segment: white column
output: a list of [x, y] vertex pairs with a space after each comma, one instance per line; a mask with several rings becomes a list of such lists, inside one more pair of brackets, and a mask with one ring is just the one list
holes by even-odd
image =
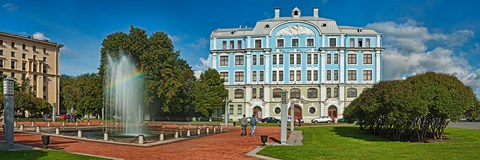
[[340, 40], [340, 47], [344, 47], [344, 36], [342, 33]]
[[213, 53], [212, 56], [212, 63], [211, 67], [214, 69], [216, 69], [217, 63], [217, 53]]
[[321, 51], [321, 82], [324, 83], [326, 82], [326, 76], [325, 78], [326, 72], [326, 55], [325, 51]]
[[325, 47], [325, 35], [322, 35], [322, 39], [320, 40], [322, 40], [322, 44], [321, 47]]
[[320, 112], [320, 116], [325, 116], [326, 115], [325, 110], [325, 106], [323, 102], [320, 102], [320, 110], [319, 108]]
[[246, 66], [246, 72], [244, 74], [246, 77], [246, 82], [243, 84], [250, 84], [252, 83], [251, 80], [252, 75], [251, 70], [252, 56], [250, 51], [248, 51], [246, 55], [246, 61], [247, 59]]
[[268, 103], [270, 102], [270, 86], [265, 85], [264, 88], [264, 101]]
[[377, 35], [377, 41], [376, 41], [377, 43], [376, 47], [381, 47], [380, 43], [381, 45], [381, 36], [379, 35]]
[[247, 36], [247, 43], [246, 41], [247, 45], [247, 48], [251, 48], [251, 43], [250, 39], [251, 41], [251, 36]]
[[376, 51], [376, 63], [375, 61], [376, 65], [376, 82], [379, 82], [381, 79], [380, 80], [381, 76], [381, 71], [380, 73], [381, 67], [381, 55], [380, 51]]
[[266, 36], [266, 46], [265, 44], [266, 47], [264, 48], [269, 48], [269, 36]]
[[252, 97], [252, 89], [251, 85], [247, 85], [245, 91], [246, 92], [245, 97], [245, 101], [247, 102], [251, 101]]
[[346, 81], [344, 79], [344, 65], [345, 67], [344, 62], [344, 57], [345, 55], [343, 50], [341, 50], [340, 53], [340, 59], [339, 57], [340, 63], [340, 74], [339, 72], [340, 76], [340, 83], [346, 83]]
[[265, 74], [264, 72], [265, 80], [265, 84], [269, 84], [271, 83], [270, 80], [270, 74], [271, 76], [270, 69], [270, 63], [271, 65], [270, 58], [270, 52], [265, 52], [265, 63], [264, 61], [265, 69]]
[[344, 92], [345, 90], [345, 86], [344, 85], [340, 85], [339, 88], [339, 100], [342, 102], [346, 101], [345, 100]]
[[213, 38], [213, 44], [212, 49], [215, 50], [217, 49], [216, 45], [217, 47], [217, 38]]

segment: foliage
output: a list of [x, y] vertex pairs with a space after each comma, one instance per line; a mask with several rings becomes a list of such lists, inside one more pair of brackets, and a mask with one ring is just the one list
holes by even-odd
[[454, 76], [439, 73], [427, 72], [428, 73], [413, 76], [401, 81], [388, 81], [377, 83], [370, 89], [364, 92], [347, 107], [344, 114], [347, 119], [357, 119], [361, 129], [367, 128], [372, 134], [381, 135], [394, 139], [404, 139], [424, 141], [428, 138], [439, 139], [443, 137], [444, 130], [450, 121], [458, 121], [466, 112], [477, 113], [479, 108], [475, 107], [477, 102], [474, 94], [471, 88], [466, 86]]
[[195, 110], [200, 113], [204, 115], [209, 116], [213, 113], [213, 111], [217, 110], [223, 107], [225, 103], [224, 100], [228, 95], [228, 91], [225, 89], [223, 84], [224, 80], [220, 76], [218, 72], [214, 69], [209, 69], [201, 74], [200, 77], [196, 83], [193, 92], [194, 97], [195, 101], [194, 102]]
[[449, 140], [435, 143], [416, 143], [397, 141], [390, 141], [382, 137], [375, 136], [358, 129], [358, 127], [346, 126], [328, 126], [326, 127], [316, 127], [300, 128], [303, 132], [303, 146], [268, 146], [260, 151], [259, 154], [280, 159], [354, 159], [358, 160], [369, 159], [382, 160], [403, 159], [430, 159], [434, 160], [443, 159], [480, 159], [478, 147], [480, 147], [480, 130], [475, 130], [451, 128], [447, 128], [445, 132], [448, 133]]
[[61, 106], [69, 111], [72, 107], [76, 113], [83, 113], [84, 115], [91, 114], [100, 114], [103, 106], [103, 93], [102, 86], [103, 88], [103, 83], [99, 75], [94, 73], [88, 73], [74, 77], [66, 75], [61, 75], [60, 94]]

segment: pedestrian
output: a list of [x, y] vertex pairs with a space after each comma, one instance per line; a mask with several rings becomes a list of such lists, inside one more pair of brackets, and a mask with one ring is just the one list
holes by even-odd
[[254, 115], [252, 115], [252, 117], [250, 121], [251, 127], [251, 136], [253, 137], [254, 136], [257, 122], [257, 117]]
[[301, 117], [296, 118], [298, 119], [299, 126], [302, 126], [301, 121]]
[[242, 127], [242, 131], [241, 136], [246, 136], [247, 134], [246, 128], [247, 126], [247, 119], [246, 118], [244, 113], [243, 118], [240, 119], [241, 127]]

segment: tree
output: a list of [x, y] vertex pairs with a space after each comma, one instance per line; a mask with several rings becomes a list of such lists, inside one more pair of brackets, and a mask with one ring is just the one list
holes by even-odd
[[225, 89], [223, 84], [224, 80], [220, 76], [218, 72], [214, 69], [209, 69], [201, 74], [199, 79], [196, 81], [193, 92], [194, 98], [194, 102], [195, 110], [199, 113], [206, 116], [210, 116], [214, 111], [219, 109], [223, 107], [225, 98], [228, 96], [228, 91]]

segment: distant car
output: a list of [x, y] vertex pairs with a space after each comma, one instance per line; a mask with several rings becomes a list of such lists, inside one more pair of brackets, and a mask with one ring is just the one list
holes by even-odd
[[279, 123], [280, 121], [281, 120], [274, 118], [276, 117], [267, 117], [263, 119], [262, 118], [261, 122], [266, 123]]
[[[292, 116], [288, 116], [287, 123], [290, 123], [291, 117]], [[303, 123], [304, 123], [304, 121], [301, 117], [300, 122]], [[298, 121], [298, 119], [296, 119], [295, 123], [299, 122]]]
[[331, 123], [332, 121], [331, 117], [327, 116], [320, 116], [322, 117], [312, 119], [311, 122], [314, 123], [320, 123], [324, 122], [327, 123]]

